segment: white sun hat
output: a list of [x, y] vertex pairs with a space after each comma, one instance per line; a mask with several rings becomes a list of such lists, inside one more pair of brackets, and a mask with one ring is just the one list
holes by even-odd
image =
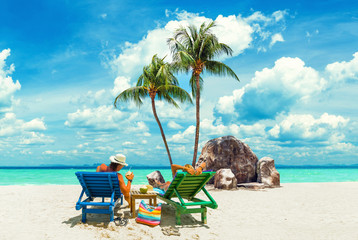
[[112, 156], [109, 158], [112, 163], [116, 163], [124, 166], [128, 166], [128, 164], [126, 164], [126, 156], [122, 154], [117, 154], [114, 156]]

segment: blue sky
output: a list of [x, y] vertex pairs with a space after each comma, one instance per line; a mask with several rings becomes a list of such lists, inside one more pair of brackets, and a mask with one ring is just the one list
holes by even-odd
[[[40, 1], [0, 0], [0, 166], [31, 166], [47, 164], [81, 165], [108, 162], [109, 156], [118, 153], [126, 153], [129, 164], [144, 165], [168, 165], [168, 160], [159, 130], [152, 114], [149, 100], [139, 109], [132, 103], [122, 103], [117, 110], [113, 106], [114, 97], [121, 91], [134, 85], [144, 65], [148, 64], [154, 53], [171, 59], [166, 40], [179, 25], [200, 24], [204, 21], [216, 20], [217, 24], [214, 33], [234, 50], [233, 56], [219, 58], [235, 71], [241, 81], [204, 74], [204, 87], [201, 103], [200, 151], [208, 140], [225, 135], [232, 135], [248, 144], [258, 157], [271, 156], [277, 164], [294, 165], [358, 164], [358, 116], [357, 111], [358, 93], [358, 3], [354, 1], [224, 1], [208, 1], [204, 3], [189, 1], [143, 1], [135, 3], [131, 1]], [[194, 142], [195, 106], [181, 103], [181, 109], [176, 109], [157, 100], [157, 110], [168, 140], [174, 163], [182, 164], [191, 162]], [[178, 75], [181, 86], [189, 92], [187, 75]]]

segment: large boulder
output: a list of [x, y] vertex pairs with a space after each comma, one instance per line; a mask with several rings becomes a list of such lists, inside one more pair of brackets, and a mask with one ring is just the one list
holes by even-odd
[[[236, 138], [232, 136], [225, 136], [219, 138], [213, 139], [207, 142], [203, 148], [200, 156], [196, 166], [197, 167], [204, 161], [206, 162], [206, 166], [203, 170], [210, 170], [217, 171], [221, 169], [227, 168], [231, 169], [237, 180], [237, 183], [255, 182], [257, 179], [256, 170], [256, 166], [258, 159], [256, 155], [252, 151], [248, 145], [242, 142]], [[214, 183], [214, 179], [210, 179], [209, 183]]]
[[146, 176], [149, 184], [156, 188], [157, 188], [160, 186], [156, 183], [160, 182], [161, 183], [165, 183], [165, 181], [160, 171], [155, 171], [151, 173]]
[[279, 172], [275, 169], [274, 159], [273, 159], [269, 157], [264, 157], [259, 160], [259, 161], [257, 165], [257, 175], [258, 177], [257, 181], [264, 184], [269, 187], [279, 187], [280, 185], [280, 176]]
[[215, 176], [214, 179], [214, 187], [220, 189], [225, 189], [227, 190], [232, 189], [237, 187], [237, 180], [231, 169], [221, 169], [217, 171]]

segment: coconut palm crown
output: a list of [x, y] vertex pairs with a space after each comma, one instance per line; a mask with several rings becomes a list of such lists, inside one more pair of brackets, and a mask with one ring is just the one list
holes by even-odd
[[203, 84], [203, 80], [201, 77], [201, 73], [205, 71], [211, 74], [222, 76], [226, 76], [227, 75], [232, 77], [239, 81], [239, 79], [232, 69], [220, 61], [213, 60], [217, 57], [223, 54], [232, 55], [232, 50], [228, 45], [219, 42], [216, 36], [212, 33], [212, 29], [215, 25], [214, 21], [211, 22], [202, 24], [198, 30], [193, 24], [188, 27], [181, 27], [176, 30], [173, 37], [168, 39], [168, 43], [172, 53], [173, 59], [173, 65], [177, 71], [183, 71], [181, 72], [191, 73], [190, 85], [192, 89], [192, 94], [196, 99], [196, 126], [193, 161], [191, 165], [195, 166], [199, 139], [200, 119], [200, 94]]
[[176, 107], [179, 108], [179, 107], [175, 100], [176, 99], [183, 103], [184, 102], [192, 102], [190, 95], [183, 89], [178, 86], [178, 81], [172, 72], [172, 68], [169, 64], [164, 62], [164, 58], [158, 58], [157, 55], [154, 55], [150, 64], [143, 68], [143, 72], [138, 79], [136, 86], [125, 90], [115, 98], [114, 105], [116, 108], [119, 101], [125, 101], [133, 100], [139, 108], [143, 103], [143, 98], [150, 96], [153, 114], [158, 124], [167, 152], [170, 164], [171, 165], [173, 164], [169, 149], [162, 126], [156, 112], [155, 99], [163, 100]]

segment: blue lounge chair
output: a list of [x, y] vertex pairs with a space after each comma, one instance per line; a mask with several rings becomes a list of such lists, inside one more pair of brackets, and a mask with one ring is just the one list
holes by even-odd
[[[205, 188], [205, 184], [215, 175], [215, 172], [204, 172], [200, 175], [191, 175], [185, 172], [177, 172], [175, 176], [167, 190], [164, 194], [158, 194], [158, 198], [175, 207], [176, 209], [176, 223], [181, 226], [181, 214], [196, 213], [201, 213], [201, 219], [204, 224], [208, 223], [207, 222], [207, 206], [215, 210], [218, 206], [215, 201]], [[201, 190], [203, 191], [209, 200], [207, 201], [202, 200], [195, 197]], [[180, 201], [175, 201], [171, 198], [178, 198]], [[184, 199], [188, 200], [188, 202], [184, 202]]]
[[[85, 223], [86, 221], [86, 213], [105, 214], [110, 214], [110, 221], [112, 222], [114, 219], [114, 209], [119, 199], [122, 206], [123, 202], [123, 195], [121, 192], [117, 175], [117, 173], [113, 172], [75, 172], [76, 175], [83, 189], [81, 193], [78, 201], [76, 204], [76, 210], [80, 210], [82, 207], [82, 222]], [[97, 197], [102, 197], [102, 202], [92, 202]], [[84, 193], [88, 196], [86, 199], [82, 201]], [[110, 202], [105, 202], [105, 198], [110, 198]], [[107, 208], [95, 208], [93, 207], [105, 207]], [[91, 208], [87, 207], [91, 206]]]

